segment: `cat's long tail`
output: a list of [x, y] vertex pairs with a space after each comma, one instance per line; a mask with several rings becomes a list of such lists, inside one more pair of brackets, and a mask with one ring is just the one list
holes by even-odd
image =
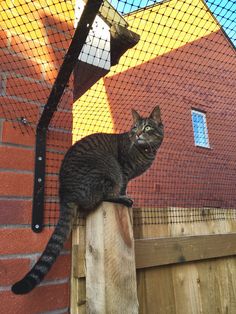
[[39, 259], [32, 269], [27, 273], [23, 279], [16, 283], [12, 287], [12, 292], [16, 294], [25, 294], [29, 292], [37, 285], [42, 281], [45, 276], [49, 271], [54, 263], [56, 259], [59, 255], [63, 247], [65, 242], [69, 237], [75, 216], [77, 207], [74, 203], [69, 203], [71, 204], [62, 205], [61, 212], [58, 222], [54, 231], [44, 251]]

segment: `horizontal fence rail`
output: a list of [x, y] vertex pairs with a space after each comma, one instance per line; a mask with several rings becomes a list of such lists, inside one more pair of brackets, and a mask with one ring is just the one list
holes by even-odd
[[236, 255], [236, 233], [231, 233], [227, 234], [205, 235], [171, 237], [147, 239], [139, 239], [135, 241], [136, 268], [138, 269], [166, 265], [189, 262]]

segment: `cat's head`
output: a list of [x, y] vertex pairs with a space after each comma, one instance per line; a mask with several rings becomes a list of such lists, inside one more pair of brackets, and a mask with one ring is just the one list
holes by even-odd
[[144, 118], [139, 115], [133, 108], [132, 110], [133, 122], [133, 126], [130, 131], [129, 135], [132, 145], [142, 148], [148, 148], [155, 149], [159, 148], [163, 140], [164, 134], [164, 127], [161, 118], [161, 114], [159, 106], [156, 106], [151, 113], [149, 117]]

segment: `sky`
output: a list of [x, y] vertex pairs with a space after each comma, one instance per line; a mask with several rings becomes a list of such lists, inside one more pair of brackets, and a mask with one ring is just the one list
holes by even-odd
[[214, 14], [218, 21], [221, 25], [228, 36], [234, 44], [235, 47], [236, 45], [236, 1], [234, 0], [206, 0], [206, 2], [212, 13]]
[[[221, 25], [226, 33], [236, 47], [236, 0], [205, 0], [205, 2], [218, 21]], [[125, 14], [144, 7], [151, 5], [155, 3], [162, 2], [161, 0], [110, 0], [110, 2], [121, 14]]]

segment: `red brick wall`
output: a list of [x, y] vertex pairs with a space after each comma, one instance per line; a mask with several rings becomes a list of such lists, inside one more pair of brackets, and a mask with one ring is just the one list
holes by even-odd
[[[35, 138], [34, 127], [22, 125], [15, 120], [25, 116], [33, 125], [37, 122], [41, 108], [45, 103], [53, 80], [48, 72], [44, 72], [40, 59], [34, 55], [35, 59], [28, 59], [28, 54], [37, 54], [18, 38], [7, 31], [1, 31], [0, 50], [1, 62], [0, 85], [0, 179], [0, 296], [2, 313], [32, 314], [53, 311], [53, 313], [68, 313], [69, 301], [70, 253], [70, 241], [65, 248], [41, 286], [26, 296], [17, 296], [11, 293], [11, 285], [16, 281], [22, 278], [35, 262], [44, 248], [54, 228], [45, 228], [42, 233], [36, 234], [31, 231], [32, 198], [33, 186]], [[71, 135], [61, 136], [60, 129], [71, 129], [71, 115], [68, 111], [68, 119], [57, 126], [58, 131], [53, 133], [56, 138], [57, 146], [61, 146], [60, 151], [71, 145]], [[60, 162], [54, 163], [52, 159], [51, 164], [54, 168], [54, 172], [58, 172]], [[47, 187], [49, 191], [53, 183], [47, 179]], [[72, 96], [69, 92], [67, 99], [67, 106]], [[53, 137], [49, 138], [49, 143], [53, 148]], [[53, 36], [51, 43], [56, 40]], [[38, 55], [41, 50], [37, 49]], [[54, 65], [50, 64], [52, 69]]]
[[[136, 206], [165, 207], [184, 207], [188, 208], [205, 206], [210, 207], [235, 208], [236, 200], [236, 173], [235, 169], [236, 159], [235, 151], [236, 145], [235, 129], [236, 111], [235, 106], [236, 92], [235, 83], [236, 79], [235, 52], [221, 31], [218, 31], [151, 60], [114, 76], [105, 78], [105, 85], [117, 132], [128, 130], [132, 121], [131, 114], [131, 108], [137, 109], [140, 113], [147, 114], [158, 104], [161, 108], [165, 130], [165, 137], [155, 162], [150, 171], [130, 183], [130, 193], [134, 197]], [[195, 147], [193, 133], [191, 115], [191, 108], [202, 110], [206, 112], [209, 135], [210, 149]]]

